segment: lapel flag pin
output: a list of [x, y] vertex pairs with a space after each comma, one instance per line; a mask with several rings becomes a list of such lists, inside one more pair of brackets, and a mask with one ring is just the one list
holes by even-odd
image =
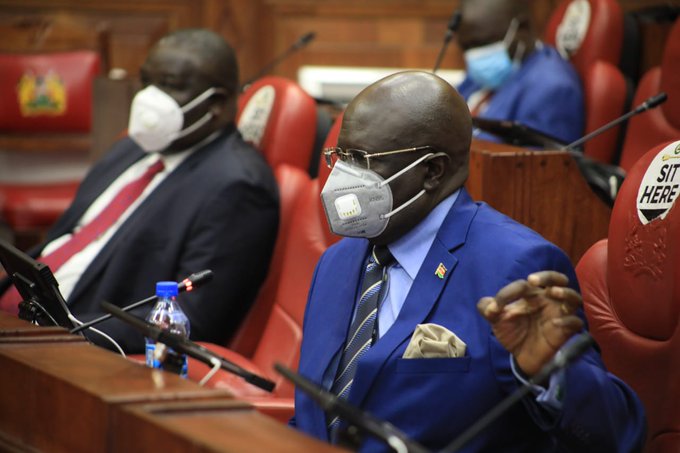
[[436, 270], [435, 269], [435, 274], [438, 278], [443, 279], [447, 271], [447, 270], [443, 263], [440, 263]]

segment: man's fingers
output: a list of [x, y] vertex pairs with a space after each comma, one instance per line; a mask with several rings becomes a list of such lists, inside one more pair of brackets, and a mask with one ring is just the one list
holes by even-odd
[[500, 315], [501, 310], [496, 302], [495, 298], [491, 297], [484, 297], [479, 300], [477, 307], [482, 316], [492, 323], [496, 321]]
[[567, 276], [561, 273], [554, 271], [543, 271], [530, 274], [527, 279], [530, 286], [537, 287], [558, 286], [563, 287], [568, 286], [569, 280]]
[[501, 310], [506, 304], [511, 303], [519, 299], [532, 296], [538, 292], [538, 289], [530, 286], [526, 280], [517, 280], [500, 289], [496, 295], [495, 299]]
[[550, 287], [548, 290], [548, 295], [558, 303], [560, 304], [563, 314], [573, 314], [582, 304], [582, 299], [579, 293], [570, 288], [556, 287]]

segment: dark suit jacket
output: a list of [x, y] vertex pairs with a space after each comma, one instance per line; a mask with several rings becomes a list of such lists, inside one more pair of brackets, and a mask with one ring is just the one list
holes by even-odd
[[[350, 402], [393, 424], [415, 440], [437, 452], [519, 386], [511, 370], [509, 354], [494, 337], [489, 325], [478, 313], [476, 305], [481, 297], [495, 294], [504, 285], [538, 270], [551, 269], [566, 273], [576, 288], [576, 278], [569, 260], [559, 249], [528, 229], [482, 203], [473, 203], [464, 188], [440, 228], [394, 324], [359, 360], [349, 398]], [[629, 451], [642, 441], [644, 422], [643, 410], [636, 396], [624, 383], [606, 372], [598, 354], [592, 349], [566, 371], [564, 406], [557, 418], [547, 416], [531, 396], [515, 406], [460, 451], [519, 452], [555, 451], [557, 441], [563, 446], [576, 446], [575, 451]], [[345, 239], [327, 250], [318, 264], [310, 291], [305, 316], [299, 368], [301, 374], [320, 384], [328, 374], [333, 360], [344, 345], [360, 284], [362, 264], [368, 252], [368, 241], [359, 239]], [[416, 324], [436, 323], [457, 334], [467, 345], [466, 356], [459, 358], [402, 359]], [[303, 431], [322, 439], [327, 439], [326, 420], [323, 411], [302, 392], [296, 391], [294, 424]], [[361, 451], [387, 451], [388, 447], [369, 437]], [[442, 279], [434, 273], [441, 262], [448, 269]]]
[[[190, 319], [191, 338], [219, 343], [226, 341], [236, 328], [255, 297], [259, 287], [266, 275], [278, 227], [278, 189], [271, 170], [261, 154], [245, 142], [233, 127], [215, 140], [192, 154], [160, 184], [124, 223], [82, 275], [67, 302], [73, 314], [84, 322], [104, 314], [99, 304], [104, 301], [123, 306], [154, 294], [155, 282], [165, 280], [178, 281], [194, 272], [210, 268], [214, 273], [214, 280], [199, 289], [179, 296], [180, 305]], [[121, 173], [146, 154], [130, 139], [126, 138], [117, 143], [91, 170], [83, 181], [72, 204], [49, 232], [46, 242], [71, 231], [89, 206]], [[144, 351], [143, 335], [114, 319], [96, 326], [110, 335], [128, 352], [137, 353]], [[111, 348], [110, 342], [88, 331], [88, 337], [100, 345]], [[133, 312], [143, 318], [152, 307], [146, 306]], [[32, 252], [37, 255], [41, 246]]]

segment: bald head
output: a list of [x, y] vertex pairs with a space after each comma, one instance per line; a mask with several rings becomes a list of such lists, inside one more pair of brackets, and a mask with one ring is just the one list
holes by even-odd
[[471, 139], [471, 117], [465, 101], [449, 83], [434, 74], [424, 72], [408, 71], [391, 75], [369, 86], [353, 99], [345, 113], [339, 141], [341, 147], [345, 141], [345, 146], [375, 152], [430, 145], [437, 151], [445, 153], [451, 158], [449, 162], [452, 172], [464, 170], [467, 175], [467, 161]]

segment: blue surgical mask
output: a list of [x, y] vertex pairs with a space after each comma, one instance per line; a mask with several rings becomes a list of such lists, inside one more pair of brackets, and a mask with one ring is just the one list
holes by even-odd
[[503, 84], [515, 71], [519, 66], [519, 61], [513, 62], [508, 52], [508, 48], [515, 36], [518, 27], [518, 23], [517, 19], [513, 19], [509, 27], [503, 40], [483, 46], [470, 49], [464, 52], [464, 57], [469, 77], [475, 82], [483, 88], [494, 90]]

